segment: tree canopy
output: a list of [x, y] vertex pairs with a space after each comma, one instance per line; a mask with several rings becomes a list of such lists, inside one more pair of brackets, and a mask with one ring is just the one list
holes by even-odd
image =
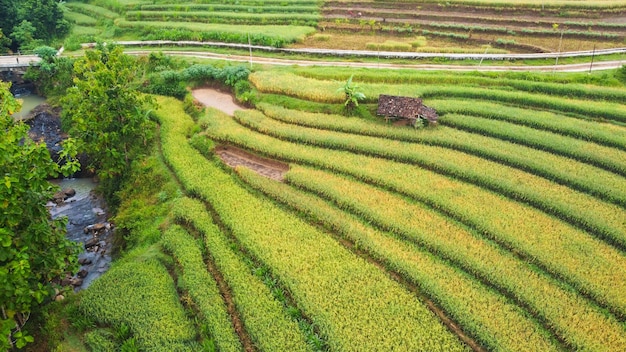
[[150, 120], [149, 113], [154, 104], [152, 97], [137, 92], [135, 86], [140, 70], [135, 58], [124, 54], [121, 47], [99, 45], [96, 49], [88, 51], [74, 63], [74, 86], [68, 89], [61, 102], [63, 108], [62, 121], [71, 136], [76, 137], [92, 161], [91, 167], [95, 170], [101, 181], [101, 189], [110, 202], [113, 192], [117, 190], [123, 177], [129, 170], [131, 162], [144, 152], [146, 145], [151, 139], [154, 123]]
[[64, 218], [52, 220], [46, 204], [56, 189], [47, 179], [62, 173], [67, 176], [78, 168], [77, 162], [72, 157], [76, 154], [71, 140], [64, 144], [64, 151], [60, 154], [67, 162], [62, 166], [52, 161], [44, 143], [35, 143], [27, 136], [28, 126], [21, 122], [15, 122], [11, 115], [20, 109], [20, 104], [10, 93], [8, 83], [0, 82], [0, 169], [0, 337], [0, 350], [7, 350], [13, 345], [21, 347], [34, 339], [21, 329], [32, 308], [41, 303], [53, 292], [53, 280], [66, 272], [76, 268], [75, 244], [66, 238], [66, 222]]
[[[0, 29], [3, 34], [0, 38], [4, 37], [6, 40], [0, 43], [0, 51], [2, 51], [2, 46], [17, 49], [32, 49], [42, 44], [57, 38], [61, 38], [68, 34], [71, 28], [71, 24], [64, 18], [64, 13], [60, 6], [60, 2], [56, 0], [0, 0]], [[5, 42], [8, 38], [13, 39], [12, 43]]]

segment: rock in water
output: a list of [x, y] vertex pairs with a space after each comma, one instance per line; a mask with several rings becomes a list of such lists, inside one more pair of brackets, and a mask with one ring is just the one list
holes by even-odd
[[65, 188], [61, 191], [67, 196], [67, 198], [73, 197], [76, 193], [75, 189], [71, 188]]

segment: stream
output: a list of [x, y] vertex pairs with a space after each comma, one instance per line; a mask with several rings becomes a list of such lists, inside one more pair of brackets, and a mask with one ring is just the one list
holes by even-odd
[[18, 99], [22, 101], [22, 106], [21, 110], [13, 115], [14, 118], [18, 120], [22, 119], [28, 116], [31, 111], [46, 100], [45, 98], [34, 94], [27, 95], [18, 97]]
[[79, 255], [80, 270], [77, 276], [65, 278], [64, 284], [74, 286], [75, 291], [87, 288], [93, 280], [99, 277], [110, 267], [111, 261], [112, 232], [110, 223], [107, 222], [107, 215], [104, 209], [106, 208], [102, 199], [95, 195], [93, 191], [97, 184], [90, 178], [71, 178], [73, 179], [51, 180], [63, 190], [73, 189], [76, 193], [60, 204], [53, 202], [47, 203], [53, 218], [68, 216], [67, 236], [70, 240], [80, 243], [83, 250]]

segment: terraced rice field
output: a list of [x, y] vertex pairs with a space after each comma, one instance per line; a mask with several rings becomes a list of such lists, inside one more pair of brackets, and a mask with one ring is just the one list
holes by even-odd
[[552, 52], [603, 49], [621, 47], [626, 43], [626, 2], [621, 0], [611, 1], [448, 1], [444, 3], [433, 1], [383, 1], [253, 0], [229, 1], [208, 0], [196, 1], [93, 0], [88, 2], [68, 2], [67, 18], [76, 24], [73, 34], [83, 40], [103, 39], [184, 40], [229, 42], [280, 47], [291, 47], [420, 52], [463, 53]]
[[186, 2], [158, 1], [136, 1], [105, 0], [86, 3], [72, 2], [68, 4], [68, 19], [79, 26], [74, 32], [77, 37], [98, 34], [93, 37], [154, 40], [155, 39], [213, 41], [243, 43], [281, 47], [297, 41], [303, 41], [306, 35], [313, 33], [320, 18], [320, 3], [314, 0], [264, 1], [240, 1], [229, 3], [218, 1]]
[[[504, 50], [516, 52], [556, 52], [560, 50], [591, 50], [595, 48], [623, 47], [626, 25], [623, 20], [626, 4], [622, 1], [476, 1], [371, 1], [326, 1], [322, 8], [323, 19], [318, 26], [326, 30], [325, 35], [333, 39], [322, 43], [310, 37], [302, 46], [347, 46], [354, 49], [364, 49], [368, 46], [373, 49], [388, 50], [394, 47], [401, 51], [437, 52], [440, 47], [449, 52], [462, 51], [477, 51]], [[358, 34], [358, 41], [349, 39]]]
[[[255, 109], [237, 110], [232, 117], [211, 107], [195, 121], [185, 113], [181, 102], [171, 98], [158, 98], [162, 157], [181, 188], [154, 255], [142, 254], [129, 271], [121, 264], [100, 282], [117, 281], [113, 294], [105, 286], [86, 292], [83, 309], [104, 324], [127, 324], [142, 349], [199, 351], [200, 345], [231, 351], [338, 351], [441, 350], [548, 351], [553, 350], [626, 351], [626, 140], [624, 88], [581, 75], [455, 74], [316, 68], [274, 68], [255, 72], [249, 77], [260, 98]], [[425, 103], [440, 110], [439, 126], [421, 129], [388, 124], [369, 113], [375, 110], [378, 94], [400, 94], [425, 97]], [[282, 183], [240, 166], [232, 170], [205, 146], [216, 143], [289, 164]], [[351, 73], [366, 94], [361, 117], [340, 116], [343, 96], [336, 90]], [[157, 296], [145, 294], [112, 312], [104, 307], [126, 290], [135, 296], [150, 284], [145, 276], [140, 287], [127, 287], [135, 272], [145, 273], [164, 294]], [[149, 338], [164, 329], [170, 333], [156, 343]], [[164, 269], [171, 260], [176, 269]]]

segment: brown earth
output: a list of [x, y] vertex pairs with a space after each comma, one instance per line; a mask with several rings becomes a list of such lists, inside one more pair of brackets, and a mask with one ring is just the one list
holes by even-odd
[[[241, 149], [229, 146], [217, 146], [215, 152], [222, 160], [227, 165], [234, 168], [238, 166], [246, 167], [263, 176], [279, 181], [283, 181], [285, 173], [290, 169], [287, 164], [273, 160], [260, 157]], [[212, 107], [222, 111], [227, 114], [232, 116], [234, 112], [243, 108], [236, 103], [231, 95], [212, 88], [202, 88], [193, 90], [192, 94], [194, 98], [205, 106]]]
[[230, 146], [218, 146], [215, 151], [215, 152], [222, 160], [226, 164], [234, 168], [238, 166], [244, 166], [254, 171], [263, 176], [282, 182], [285, 174], [289, 169], [289, 165], [277, 161], [260, 157], [245, 151], [241, 149]]

